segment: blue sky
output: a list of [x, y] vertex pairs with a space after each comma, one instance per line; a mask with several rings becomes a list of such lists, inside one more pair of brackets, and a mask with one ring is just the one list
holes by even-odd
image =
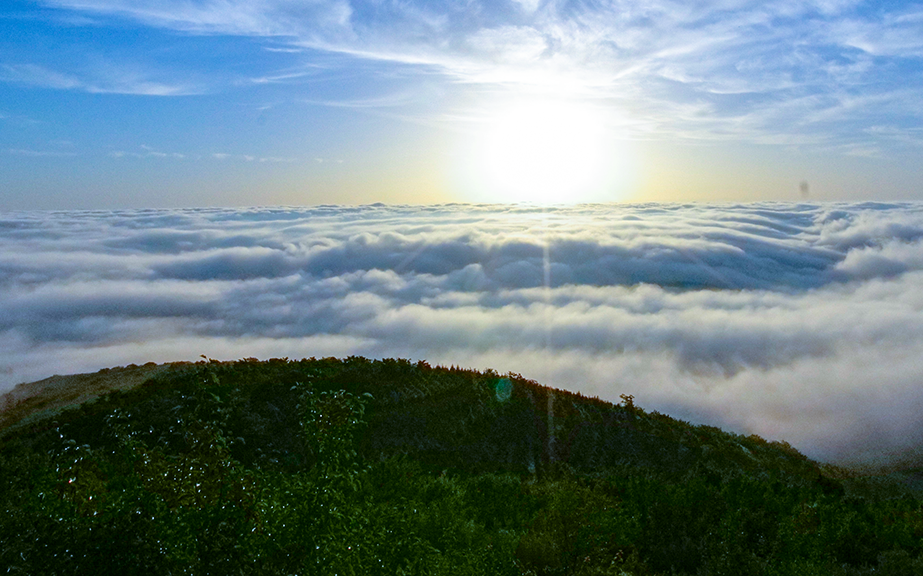
[[[497, 201], [799, 200], [802, 181], [814, 200], [923, 199], [923, 4], [843, 1], [695, 2], [647, 1], [547, 2], [532, 0], [477, 2], [234, 0], [7, 0], [0, 8], [0, 209], [216, 206], [340, 203], [420, 203]], [[582, 182], [565, 190], [570, 174]]]

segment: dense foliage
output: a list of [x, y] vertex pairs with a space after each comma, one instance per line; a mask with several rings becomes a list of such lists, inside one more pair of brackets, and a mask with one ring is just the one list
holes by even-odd
[[139, 388], [39, 418], [6, 433], [0, 442], [0, 564], [13, 574], [563, 574], [586, 575], [749, 574], [756, 575], [867, 574], [906, 575], [923, 573], [923, 507], [915, 495], [896, 488], [835, 479], [787, 445], [691, 425], [636, 407], [630, 395], [618, 406], [537, 385], [518, 376], [431, 367], [423, 363], [345, 359], [206, 362], [158, 374]]

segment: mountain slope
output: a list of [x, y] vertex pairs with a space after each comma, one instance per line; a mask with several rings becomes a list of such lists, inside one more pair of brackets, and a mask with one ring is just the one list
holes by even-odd
[[[0, 445], [0, 562], [24, 573], [327, 574], [717, 574], [911, 574], [923, 571], [923, 508], [918, 498], [894, 482], [868, 482], [811, 461], [786, 444], [726, 433], [714, 427], [696, 426], [636, 407], [629, 395], [620, 406], [541, 386], [518, 375], [429, 366], [425, 362], [355, 358], [221, 362], [134, 367], [78, 377], [52, 394], [12, 406]], [[110, 386], [120, 389], [89, 402], [64, 406], [89, 381], [95, 394]]]
[[[195, 385], [206, 381], [227, 406], [228, 434], [252, 447], [266, 443], [260, 454], [297, 450], [281, 431], [298, 426], [293, 385], [306, 384], [317, 390], [344, 390], [355, 395], [372, 394], [367, 433], [360, 445], [365, 455], [376, 459], [404, 452], [432, 465], [472, 470], [499, 469], [534, 472], [552, 464], [566, 464], [578, 470], [590, 471], [627, 463], [680, 471], [701, 462], [765, 472], [782, 470], [806, 477], [817, 475], [819, 467], [786, 444], [730, 434], [713, 427], [692, 425], [630, 405], [615, 405], [574, 393], [548, 388], [518, 376], [450, 368], [433, 368], [429, 364], [387, 359], [376, 362], [354, 356], [344, 360], [328, 359], [183, 363], [116, 368], [92, 374], [52, 378], [19, 387], [3, 398], [7, 405], [0, 415], [0, 427], [7, 428], [23, 420], [37, 425], [43, 417], [71, 418], [60, 412], [113, 391], [133, 391], [120, 402], [135, 405], [136, 417], [154, 426], [167, 426], [163, 414], [185, 400]], [[233, 454], [247, 463], [256, 457], [254, 449], [240, 447]]]

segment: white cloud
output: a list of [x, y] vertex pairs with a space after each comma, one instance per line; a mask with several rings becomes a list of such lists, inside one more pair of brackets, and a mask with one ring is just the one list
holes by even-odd
[[[671, 1], [535, 2], [430, 2], [316, 1], [304, 3], [274, 0], [255, 3], [241, 0], [142, 0], [46, 0], [46, 4], [102, 18], [106, 15], [131, 18], [146, 25], [197, 34], [265, 37], [269, 50], [306, 50], [305, 67], [317, 50], [345, 54], [364, 59], [420, 66], [425, 75], [437, 69], [453, 81], [571, 92], [575, 96], [599, 99], [635, 118], [629, 124], [636, 137], [710, 139], [822, 147], [849, 155], [877, 155], [902, 146], [902, 140], [878, 136], [870, 127], [910, 131], [923, 125], [919, 104], [923, 91], [918, 72], [923, 51], [923, 17], [918, 6], [899, 6], [875, 11], [856, 1], [793, 2], [789, 0], [692, 3]], [[195, 92], [195, 87], [152, 81], [140, 74], [120, 84], [111, 76], [87, 80], [78, 75], [20, 67], [13, 76], [46, 86], [127, 93], [166, 94]], [[289, 82], [301, 78], [308, 69], [296, 67], [254, 75], [255, 82]]]
[[0, 79], [7, 81], [12, 81], [52, 88], [63, 89], [72, 89], [77, 87], [81, 84], [77, 79], [70, 75], [57, 72], [37, 65], [25, 64], [17, 65], [5, 64], [0, 67]]
[[199, 353], [218, 358], [347, 355], [401, 357], [516, 372], [545, 383], [616, 401], [621, 393], [633, 393], [642, 407], [790, 442], [813, 457], [839, 460], [888, 458], [920, 443], [923, 336], [923, 204], [865, 204], [815, 205], [592, 205], [548, 209], [510, 206], [350, 207], [108, 212], [6, 213], [0, 216], [0, 373], [3, 387], [57, 373], [93, 370], [112, 365], [197, 358]]
[[138, 158], [161, 158], [186, 159], [187, 155], [176, 152], [165, 152], [157, 150], [145, 145], [141, 145], [142, 152], [134, 152], [119, 150], [111, 151], [108, 155], [114, 158], [123, 158], [127, 157]]
[[542, 56], [548, 46], [542, 34], [533, 28], [529, 27], [504, 26], [499, 28], [491, 29], [482, 29], [469, 37], [468, 41], [475, 51], [483, 54], [491, 59], [500, 61], [517, 63], [522, 62], [528, 63], [534, 61]]
[[201, 0], [197, 1], [171, 0], [47, 0], [45, 4], [93, 13], [112, 14], [132, 18], [150, 25], [196, 33], [271, 36], [295, 36], [310, 32], [313, 27], [331, 27], [336, 28], [346, 26], [352, 13], [349, 2], [341, 0], [329, 1], [290, 2], [285, 0], [271, 0], [263, 2], [248, 2], [240, 0]]
[[510, 0], [521, 7], [521, 9], [529, 13], [533, 13], [538, 9], [542, 2], [542, 0]]
[[19, 156], [32, 157], [72, 157], [77, 155], [76, 152], [53, 150], [37, 150], [16, 148], [14, 149], [7, 149], [7, 153]]
[[106, 66], [84, 71], [59, 72], [37, 64], [2, 64], [0, 68], [0, 80], [63, 90], [76, 90], [99, 94], [121, 94], [155, 96], [172, 96], [201, 94], [203, 89], [185, 84], [173, 84], [151, 80], [146, 75], [135, 70], [116, 66]]
[[[141, 152], [136, 152], [121, 150], [109, 151], [108, 156], [114, 158], [131, 158], [142, 159], [151, 158], [185, 160], [200, 160], [204, 157], [198, 155], [190, 155], [178, 152], [166, 152], [158, 150], [146, 145], [140, 145]], [[263, 156], [259, 157], [251, 155], [237, 154], [233, 154], [221, 152], [215, 152], [205, 157], [210, 159], [219, 161], [230, 160], [249, 162], [272, 163], [291, 163], [298, 162], [299, 158], [291, 157]]]

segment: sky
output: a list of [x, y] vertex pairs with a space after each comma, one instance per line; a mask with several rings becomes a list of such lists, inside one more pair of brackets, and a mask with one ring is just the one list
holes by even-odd
[[0, 213], [0, 391], [55, 374], [90, 372], [107, 367], [178, 360], [350, 356], [423, 360], [431, 364], [513, 372], [547, 385], [619, 403], [621, 394], [633, 394], [636, 405], [696, 423], [788, 442], [812, 458], [841, 463], [881, 464], [920, 454], [923, 435], [923, 203], [764, 203], [613, 204], [542, 207], [523, 205], [396, 205], [19, 212]]
[[223, 206], [475, 202], [615, 202], [911, 200], [923, 198], [923, 3], [834, 0], [687, 1], [395, 0], [5, 0], [0, 7], [0, 210], [158, 208]]
[[266, 0], [4, 0], [0, 5], [0, 392], [24, 381], [147, 361], [366, 355], [519, 373], [541, 383], [615, 401], [629, 392], [640, 406], [692, 421], [788, 441], [811, 457], [834, 461], [882, 461], [923, 451], [923, 162], [923, 3], [818, 1]]

